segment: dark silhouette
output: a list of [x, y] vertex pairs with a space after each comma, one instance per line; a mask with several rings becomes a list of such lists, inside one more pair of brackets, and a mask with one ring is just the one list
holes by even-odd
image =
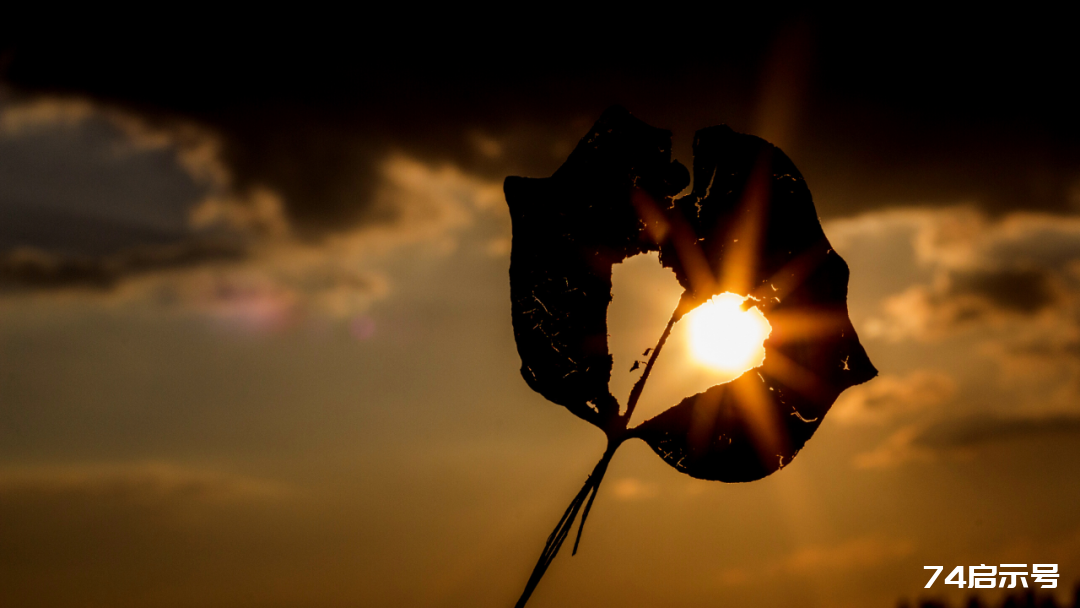
[[[603, 430], [609, 442], [606, 451], [552, 533], [517, 605], [523, 606], [584, 508], [574, 551], [600, 483], [615, 450], [628, 438], [644, 439], [670, 466], [697, 478], [734, 482], [757, 480], [788, 464], [817, 428], [840, 392], [877, 374], [849, 322], [846, 303], [848, 268], [827, 242], [803, 178], [783, 152], [763, 140], [720, 126], [699, 130], [694, 140], [694, 188], [688, 196], [672, 200], [690, 181], [686, 168], [671, 159], [671, 132], [649, 126], [618, 106], [606, 111], [554, 175], [543, 179], [507, 177], [504, 188], [514, 227], [510, 274], [514, 334], [522, 361], [522, 375], [532, 389]], [[646, 382], [672, 328], [682, 316], [715, 295], [728, 291], [751, 297], [773, 327], [763, 366], [692, 397], [634, 428], [627, 426]], [[672, 269], [685, 291], [622, 409], [608, 387], [613, 361], [606, 344], [612, 265], [646, 251], [659, 251], [662, 265]]]

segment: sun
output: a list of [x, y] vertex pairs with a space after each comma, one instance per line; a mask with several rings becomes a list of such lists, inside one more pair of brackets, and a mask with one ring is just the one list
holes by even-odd
[[702, 365], [721, 371], [740, 374], [745, 371], [761, 365], [765, 357], [764, 342], [771, 333], [772, 327], [757, 307], [751, 307], [745, 311], [741, 308], [747, 297], [727, 292], [715, 296], [686, 315], [684, 319], [689, 325], [689, 347], [694, 359]]

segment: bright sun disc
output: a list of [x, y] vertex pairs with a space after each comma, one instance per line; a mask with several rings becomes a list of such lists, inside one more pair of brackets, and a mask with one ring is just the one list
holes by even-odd
[[697, 361], [709, 367], [729, 372], [741, 372], [761, 365], [765, 357], [763, 342], [768, 338], [772, 328], [761, 312], [755, 306], [743, 312], [741, 305], [747, 298], [729, 292], [715, 296], [685, 316], [689, 326], [690, 348]]

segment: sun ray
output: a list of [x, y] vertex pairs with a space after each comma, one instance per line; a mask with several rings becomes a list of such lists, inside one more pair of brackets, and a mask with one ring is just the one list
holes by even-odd
[[[746, 422], [750, 439], [762, 462], [776, 462], [784, 454], [790, 452], [787, 448], [788, 439], [785, 427], [772, 406], [765, 383], [754, 380], [749, 382], [741, 381], [731, 384], [737, 395], [733, 402], [741, 411], [741, 418]], [[784, 464], [781, 459], [780, 466]]]
[[821, 403], [829, 403], [827, 386], [816, 375], [775, 349], [771, 349], [765, 366], [765, 370], [767, 374], [811, 401]]
[[747, 181], [734, 218], [730, 225], [723, 228], [727, 231], [722, 264], [718, 271], [719, 290], [749, 295], [753, 290], [758, 269], [764, 225], [764, 220], [767, 215], [770, 199], [771, 176], [769, 172], [771, 165], [771, 154], [765, 153], [758, 160]]
[[773, 330], [772, 337], [778, 340], [804, 340], [817, 337], [837, 335], [847, 327], [848, 323], [847, 317], [841, 313], [821, 312], [817, 313], [780, 311], [771, 313], [767, 318]]

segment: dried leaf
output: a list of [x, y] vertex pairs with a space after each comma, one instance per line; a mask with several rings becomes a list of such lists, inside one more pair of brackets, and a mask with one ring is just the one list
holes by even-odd
[[[849, 271], [824, 235], [805, 181], [786, 154], [763, 140], [720, 126], [699, 130], [694, 141], [694, 188], [688, 196], [672, 200], [690, 181], [685, 167], [671, 159], [671, 133], [648, 126], [618, 106], [606, 111], [555, 174], [542, 180], [508, 176], [504, 188], [514, 227], [510, 274], [513, 325], [524, 379], [534, 390], [606, 432], [608, 448], [554, 530], [517, 605], [523, 606], [563, 542], [583, 505], [582, 528], [612, 455], [625, 439], [642, 438], [671, 466], [694, 477], [731, 482], [753, 481], [786, 466], [814, 433], [841, 391], [877, 375], [848, 318], [846, 300]], [[772, 326], [762, 366], [686, 399], [635, 428], [626, 428], [641, 392], [675, 322], [711, 297], [727, 291], [749, 297]], [[661, 264], [673, 270], [685, 291], [657, 345], [644, 353], [649, 359], [623, 410], [609, 389], [612, 361], [607, 342], [607, 309], [611, 299], [612, 266], [635, 254], [659, 250]]]

